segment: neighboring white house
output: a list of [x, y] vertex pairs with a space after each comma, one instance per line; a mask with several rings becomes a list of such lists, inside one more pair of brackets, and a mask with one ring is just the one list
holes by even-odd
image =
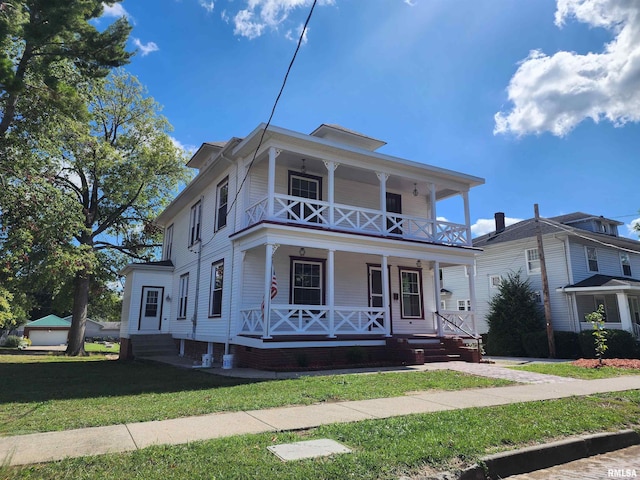
[[[597, 309], [598, 305], [604, 305], [606, 313], [606, 327], [627, 330], [640, 339], [640, 246], [640, 242], [617, 235], [622, 222], [579, 212], [550, 218], [541, 218], [540, 223], [548, 280], [553, 329], [564, 331], [579, 331], [593, 328], [585, 320], [585, 315]], [[442, 308], [465, 310], [470, 296], [468, 286], [469, 271], [475, 278], [475, 293], [477, 301], [478, 328], [482, 332], [489, 331], [485, 319], [489, 309], [489, 301], [498, 290], [500, 282], [508, 273], [520, 271], [523, 277], [529, 279], [541, 306], [543, 301], [540, 262], [537, 244], [535, 219], [530, 219], [505, 227], [503, 213], [495, 213], [496, 231], [474, 239], [473, 245], [485, 251], [477, 257], [475, 269], [460, 267], [445, 268], [442, 273], [444, 290], [441, 299]]]
[[[439, 312], [440, 278], [433, 273], [447, 266], [472, 266], [478, 250], [471, 245], [468, 191], [485, 181], [480, 178], [375, 152], [386, 143], [335, 125], [323, 124], [309, 135], [273, 126], [264, 131], [264, 123], [245, 137], [218, 143], [204, 143], [187, 164], [199, 172], [195, 178], [160, 215], [156, 222], [165, 229], [162, 261], [128, 265], [122, 272], [126, 277], [121, 325], [122, 357], [131, 356], [130, 344], [141, 334], [171, 334], [185, 355], [213, 354], [216, 360], [233, 353], [239, 365], [273, 366], [284, 356], [300, 358], [302, 350], [311, 362], [321, 363], [341, 348], [370, 347], [385, 350], [388, 338], [443, 334], [452, 327], [445, 318], [473, 333], [473, 312]], [[446, 199], [459, 207], [459, 224], [437, 220], [438, 202]]]

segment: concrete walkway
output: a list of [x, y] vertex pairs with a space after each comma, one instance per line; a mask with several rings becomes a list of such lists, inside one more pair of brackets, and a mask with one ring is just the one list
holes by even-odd
[[442, 366], [426, 365], [421, 369], [449, 368], [487, 376], [511, 374], [528, 384], [504, 387], [471, 389], [458, 391], [415, 392], [399, 397], [297, 406], [238, 412], [221, 413], [159, 421], [145, 422], [7, 437], [0, 437], [0, 464], [19, 465], [57, 460], [72, 457], [131, 451], [158, 444], [178, 444], [243, 434], [305, 429], [327, 424], [386, 418], [405, 415], [475, 407], [483, 407], [514, 403], [563, 398], [571, 396], [640, 389], [640, 376], [627, 376], [596, 380], [574, 380], [551, 378], [542, 386], [540, 376], [525, 377], [511, 370], [491, 365], [476, 365], [453, 362]]

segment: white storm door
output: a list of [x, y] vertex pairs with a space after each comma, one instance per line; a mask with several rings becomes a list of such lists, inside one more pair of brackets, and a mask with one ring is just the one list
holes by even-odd
[[161, 329], [161, 319], [164, 291], [164, 287], [143, 287], [142, 292], [142, 297], [139, 324], [139, 331], [157, 331]]

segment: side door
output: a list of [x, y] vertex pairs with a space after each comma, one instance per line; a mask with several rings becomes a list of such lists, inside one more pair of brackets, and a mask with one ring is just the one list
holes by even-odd
[[164, 287], [145, 286], [142, 290], [141, 306], [138, 329], [140, 331], [157, 331], [161, 329], [161, 321], [164, 292]]
[[386, 202], [387, 220], [386, 224], [388, 233], [402, 235], [402, 229], [399, 225], [401, 221], [401, 218], [392, 215], [393, 213], [402, 214], [402, 207], [401, 196], [402, 195], [388, 192], [386, 194]]

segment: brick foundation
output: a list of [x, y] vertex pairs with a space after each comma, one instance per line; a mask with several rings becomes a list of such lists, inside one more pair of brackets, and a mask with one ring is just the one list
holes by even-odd
[[119, 359], [124, 361], [133, 360], [133, 353], [132, 346], [130, 338], [120, 337], [120, 346]]

